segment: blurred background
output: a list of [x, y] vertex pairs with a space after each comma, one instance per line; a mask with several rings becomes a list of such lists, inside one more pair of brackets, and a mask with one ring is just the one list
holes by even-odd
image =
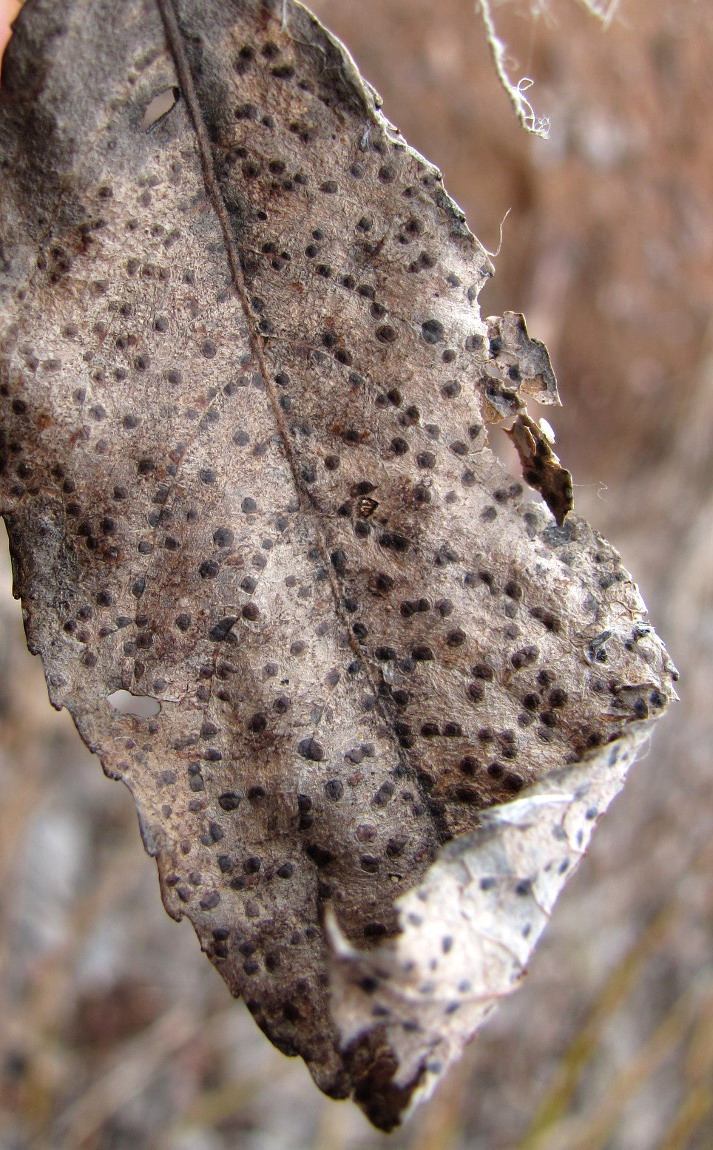
[[162, 911], [154, 865], [143, 853], [128, 792], [104, 778], [98, 763], [82, 747], [67, 715], [50, 710], [39, 663], [27, 654], [5, 558], [0, 595], [0, 1150], [387, 1150], [709, 1150], [713, 1145], [713, 559], [713, 14], [709, 0], [622, 0], [606, 31], [574, 0], [499, 2], [493, 12], [514, 60], [512, 74], [533, 76], [532, 103], [552, 120], [549, 142], [524, 136], [498, 83], [471, 0], [316, 0], [315, 11], [347, 44], [408, 140], [438, 164], [479, 239], [494, 251], [508, 209], [495, 279], [480, 296], [483, 315], [524, 310], [532, 334], [548, 342], [565, 407], [548, 411], [562, 460], [574, 472], [576, 509], [616, 544], [641, 585], [654, 621], [681, 672], [681, 696], [596, 835], [592, 852], [568, 887], [522, 989], [503, 1005], [429, 1104], [401, 1132], [376, 1135], [354, 1107], [321, 1098], [301, 1064], [275, 1052], [199, 951], [190, 926], [173, 924]]

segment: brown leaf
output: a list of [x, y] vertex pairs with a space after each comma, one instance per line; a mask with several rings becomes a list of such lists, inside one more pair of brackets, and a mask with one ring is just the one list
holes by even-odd
[[507, 432], [518, 453], [526, 482], [541, 493], [560, 528], [573, 506], [573, 494], [571, 474], [563, 467], [545, 435], [533, 420], [521, 412]]
[[671, 696], [674, 671], [645, 619], [642, 601], [612, 548], [572, 515], [558, 527], [490, 453], [484, 421], [520, 414], [525, 396], [557, 397], [549, 359], [515, 313], [483, 323], [475, 300], [492, 267], [431, 165], [405, 145], [343, 48], [300, 5], [242, 0], [141, 0], [58, 3], [28, 0], [5, 62], [0, 118], [3, 188], [0, 492], [31, 649], [43, 656], [52, 702], [69, 708], [85, 741], [135, 796], [146, 850], [156, 857], [168, 913], [190, 918], [210, 958], [280, 1050], [303, 1056], [321, 1089], [337, 1097], [353, 1094], [376, 1124], [388, 1130], [456, 1055], [496, 998], [518, 977], [557, 892], [640, 739]]

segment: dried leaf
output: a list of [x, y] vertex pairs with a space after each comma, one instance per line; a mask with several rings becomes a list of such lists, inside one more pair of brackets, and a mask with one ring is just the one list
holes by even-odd
[[[489, 357], [499, 367], [500, 378], [517, 384], [519, 392], [531, 397], [541, 404], [560, 404], [555, 377], [545, 345], [540, 341], [529, 337], [524, 316], [519, 313], [507, 312], [503, 317], [490, 317], [487, 321], [489, 345]], [[500, 415], [507, 415], [510, 411], [498, 409]]]
[[506, 429], [518, 453], [526, 482], [541, 493], [560, 527], [573, 507], [573, 494], [571, 474], [561, 465], [548, 440], [539, 427], [527, 415], [520, 413], [510, 429]]
[[107, 773], [130, 786], [169, 914], [190, 918], [209, 957], [280, 1050], [303, 1056], [321, 1089], [337, 1097], [353, 1095], [376, 1124], [388, 1130], [433, 1082], [520, 973], [555, 898], [650, 723], [673, 695], [674, 670], [645, 618], [641, 599], [612, 548], [572, 515], [558, 527], [491, 454], [484, 423], [522, 414], [526, 395], [557, 398], [549, 359], [514, 312], [484, 324], [475, 301], [492, 268], [433, 167], [405, 145], [343, 48], [299, 4], [250, 0], [126, 0], [28, 0], [5, 60], [0, 115], [3, 186], [0, 492], [31, 649], [43, 657], [52, 703], [67, 707]]

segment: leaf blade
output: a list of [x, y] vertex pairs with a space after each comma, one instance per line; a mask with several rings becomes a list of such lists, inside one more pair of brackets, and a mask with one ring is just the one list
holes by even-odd
[[[546, 354], [512, 315], [488, 331], [475, 301], [492, 268], [432, 169], [385, 121], [347, 54], [302, 7], [248, 3], [173, 4], [133, 0], [118, 23], [114, 5], [75, 3], [60, 24], [53, 4], [28, 3], [7, 60], [15, 82], [2, 92], [2, 142], [15, 171], [5, 187], [3, 512], [8, 522], [32, 648], [43, 653], [52, 701], [69, 708], [84, 739], [136, 796], [145, 848], [157, 858], [166, 910], [190, 917], [208, 954], [282, 1051], [303, 1054], [321, 1088], [339, 1096], [353, 1091], [379, 1125], [393, 1125], [425, 1074], [422, 1054], [400, 1075], [397, 1055], [380, 1051], [381, 1029], [367, 1026], [346, 1053], [329, 1006], [329, 955], [320, 920], [328, 903], [354, 946], [378, 953], [398, 928], [397, 892], [419, 886], [444, 841], [477, 825], [479, 812], [666, 705], [672, 672], [656, 639], [634, 637], [644, 607], [612, 549], [571, 516], [555, 528], [490, 453], [484, 422], [519, 412], [526, 393], [557, 394]], [[120, 690], [160, 701], [161, 712], [145, 720], [111, 710], [107, 697]], [[176, 87], [183, 95], [148, 131], [144, 114], [157, 94]], [[40, 81], [29, 95], [25, 78], [40, 60]], [[602, 680], [602, 654], [616, 691]]]

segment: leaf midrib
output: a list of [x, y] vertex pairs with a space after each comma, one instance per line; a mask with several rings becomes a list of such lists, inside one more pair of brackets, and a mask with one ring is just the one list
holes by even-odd
[[[352, 633], [349, 621], [341, 606], [342, 590], [330, 560], [329, 550], [320, 520], [320, 507], [301, 479], [296, 457], [265, 354], [262, 338], [253, 312], [242, 266], [240, 252], [231, 229], [229, 216], [216, 174], [212, 150], [173, 0], [156, 0], [164, 26], [169, 50], [173, 59], [179, 84], [196, 137], [197, 146], [206, 192], [221, 229], [230, 274], [246, 319], [250, 349], [259, 368], [302, 511], [310, 517], [328, 580], [337, 618], [346, 630], [352, 651], [362, 664], [380, 716], [385, 723], [400, 766], [412, 779], [426, 798], [415, 767], [405, 754], [395, 730], [393, 720], [381, 701], [367, 656]], [[449, 837], [441, 816], [433, 815], [433, 826], [441, 840]]]

